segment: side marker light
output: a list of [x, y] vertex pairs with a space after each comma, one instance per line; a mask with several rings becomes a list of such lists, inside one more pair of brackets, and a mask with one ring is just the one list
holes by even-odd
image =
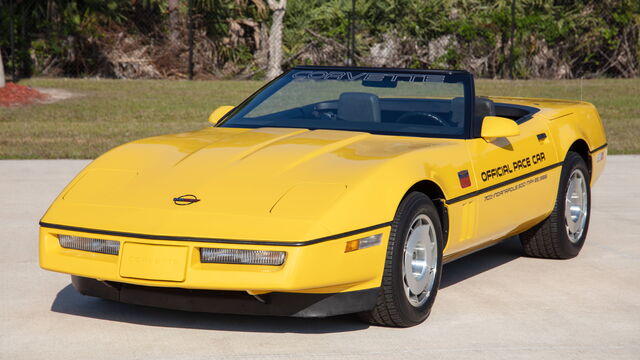
[[346, 243], [345, 252], [350, 252], [358, 250], [367, 248], [381, 244], [382, 234], [372, 235], [367, 237], [353, 240], [351, 240]]

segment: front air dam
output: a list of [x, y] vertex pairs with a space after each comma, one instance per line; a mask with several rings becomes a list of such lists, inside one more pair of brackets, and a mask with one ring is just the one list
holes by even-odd
[[376, 288], [348, 292], [320, 294], [274, 292], [260, 295], [263, 303], [245, 292], [237, 291], [201, 290], [175, 288], [143, 286], [123, 283], [100, 281], [84, 277], [72, 276], [72, 283], [76, 290], [82, 294], [130, 304], [197, 312], [278, 316], [309, 317], [324, 317], [371, 310], [375, 305], [380, 289]]

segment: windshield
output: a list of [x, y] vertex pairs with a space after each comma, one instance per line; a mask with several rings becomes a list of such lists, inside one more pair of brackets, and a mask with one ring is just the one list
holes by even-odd
[[471, 86], [471, 74], [440, 72], [397, 72], [381, 70], [320, 69], [296, 69], [292, 70], [254, 95], [230, 114], [220, 126], [225, 127], [280, 127], [346, 130], [386, 134], [462, 138], [466, 133], [466, 102]]

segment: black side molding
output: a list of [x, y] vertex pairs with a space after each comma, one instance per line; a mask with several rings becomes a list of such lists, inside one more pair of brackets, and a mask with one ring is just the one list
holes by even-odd
[[75, 231], [96, 234], [155, 240], [187, 241], [213, 243], [235, 244], [250, 245], [285, 246], [293, 247], [310, 245], [346, 237], [390, 226], [392, 222], [388, 222], [337, 234], [306, 241], [293, 242], [260, 240], [243, 240], [229, 239], [209, 238], [180, 236], [158, 235], [144, 234], [105, 230], [55, 224], [48, 223], [40, 221], [39, 225], [48, 228]]
[[471, 198], [496, 189], [525, 179], [539, 174], [550, 170], [563, 165], [563, 162], [560, 162], [553, 164], [528, 173], [493, 185], [453, 198], [446, 201], [448, 205]]
[[592, 150], [590, 150], [591, 155], [592, 154], [601, 150], [607, 147], [608, 145], [606, 142], [605, 144], [596, 148]]

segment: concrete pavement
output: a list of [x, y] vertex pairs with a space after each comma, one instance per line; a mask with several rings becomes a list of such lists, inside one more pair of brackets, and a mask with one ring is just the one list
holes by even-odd
[[605, 173], [593, 191], [592, 221], [587, 242], [578, 258], [565, 261], [542, 260], [522, 257], [519, 242], [513, 239], [445, 266], [443, 273], [443, 285], [429, 320], [421, 325], [406, 330], [368, 326], [349, 316], [321, 319], [300, 319], [187, 313], [122, 304], [81, 296], [70, 286], [69, 276], [41, 270], [38, 265], [37, 240], [38, 220], [61, 189], [88, 161], [65, 160], [0, 161], [0, 185], [2, 200], [0, 213], [0, 359], [204, 359], [233, 358], [286, 359], [386, 359], [390, 358], [499, 359], [541, 358], [548, 359], [640, 359], [640, 186], [640, 156], [610, 156]]

